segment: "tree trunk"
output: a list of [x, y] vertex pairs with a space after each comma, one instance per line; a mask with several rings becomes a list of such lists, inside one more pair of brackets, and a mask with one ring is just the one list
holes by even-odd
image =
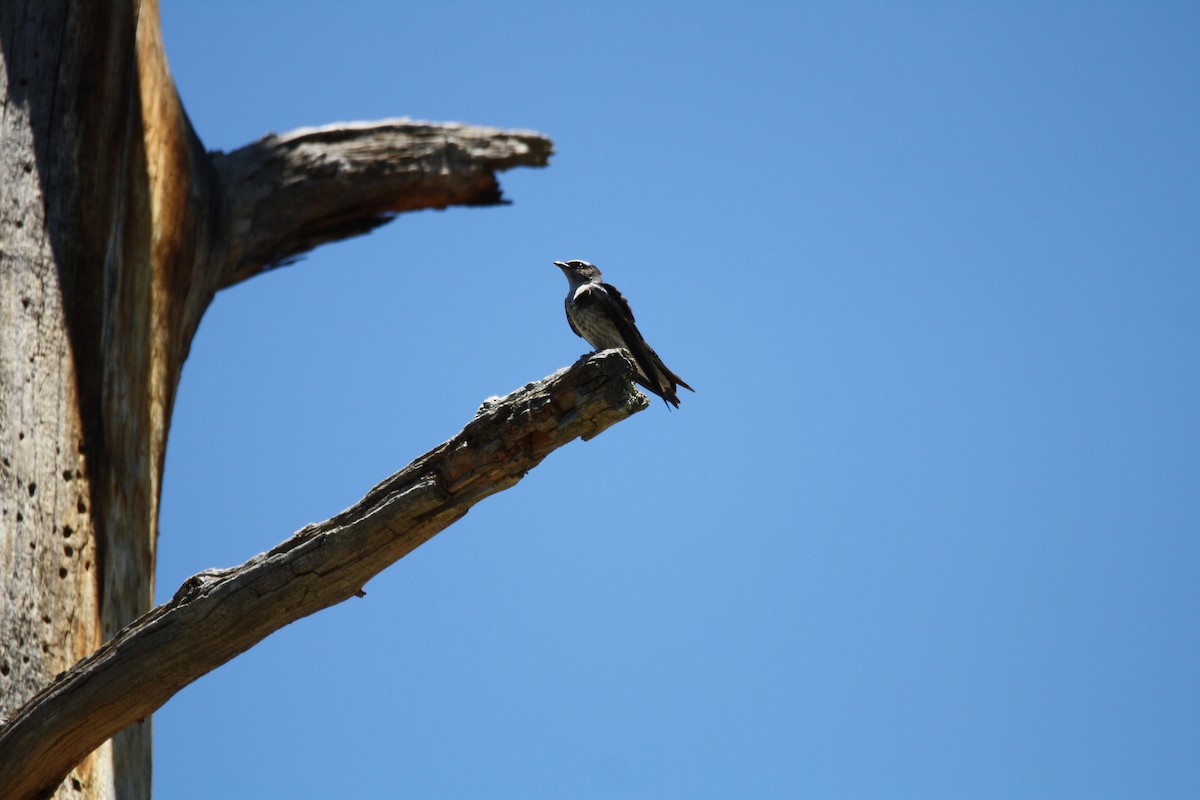
[[[215, 292], [325, 242], [367, 231], [402, 210], [500, 202], [495, 172], [514, 165], [545, 165], [552, 145], [535, 134], [399, 121], [301, 132], [267, 139], [227, 155], [208, 156], [192, 130], [180, 104], [163, 55], [156, 0], [0, 0], [0, 405], [0, 718], [5, 716], [152, 606], [157, 517], [167, 432], [182, 365], [202, 315]], [[59, 797], [146, 798], [150, 796], [149, 718], [131, 725], [79, 764], [58, 790]], [[344, 170], [336, 176], [319, 172], [320, 152], [341, 147]]]

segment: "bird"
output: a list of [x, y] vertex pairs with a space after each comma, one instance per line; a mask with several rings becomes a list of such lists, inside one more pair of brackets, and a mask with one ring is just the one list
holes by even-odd
[[680, 403], [676, 390], [680, 386], [694, 392], [693, 388], [668, 368], [641, 335], [627, 301], [615, 287], [601, 281], [601, 271], [594, 265], [584, 260], [553, 261], [568, 279], [569, 287], [564, 303], [568, 322], [573, 332], [599, 351], [612, 348], [621, 348], [631, 353], [637, 368], [635, 379], [640, 385], [661, 398], [670, 406], [678, 408]]

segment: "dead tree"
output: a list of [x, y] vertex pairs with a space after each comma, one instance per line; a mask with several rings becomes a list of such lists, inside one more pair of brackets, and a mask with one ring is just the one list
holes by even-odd
[[[577, 436], [589, 437], [646, 405], [631, 387], [629, 361], [619, 352], [601, 354], [484, 407], [459, 435], [371, 490], [359, 504], [234, 570], [197, 575], [165, 606], [152, 610], [157, 521], [165, 445], [180, 372], [199, 322], [215, 293], [330, 241], [364, 233], [406, 210], [500, 203], [499, 170], [547, 164], [552, 142], [536, 133], [398, 120], [310, 129], [270, 136], [231, 153], [206, 153], [184, 114], [163, 55], [156, 0], [0, 0], [0, 480], [0, 797], [149, 798], [150, 783], [149, 714], [179, 688], [293, 619], [355, 594], [369, 577], [459, 517], [477, 500], [511, 485], [551, 450]], [[236, 637], [219, 627], [223, 613], [255, 621]]]

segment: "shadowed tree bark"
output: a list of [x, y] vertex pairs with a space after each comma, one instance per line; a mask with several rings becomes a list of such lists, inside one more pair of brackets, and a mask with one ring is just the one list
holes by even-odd
[[[0, 0], [0, 418], [0, 717], [0, 797], [15, 798], [57, 792], [58, 797], [149, 798], [150, 786], [149, 713], [171, 692], [94, 706], [74, 723], [117, 735], [101, 747], [77, 735], [42, 740], [27, 719], [49, 699], [72, 708], [100, 691], [96, 673], [123, 675], [113, 657], [158, 617], [150, 614], [98, 654], [101, 645], [151, 609], [159, 499], [167, 433], [182, 365], [202, 315], [217, 292], [325, 243], [369, 231], [403, 210], [502, 203], [496, 172], [517, 166], [544, 166], [551, 152], [551, 141], [535, 133], [401, 120], [330, 126], [268, 137], [230, 153], [206, 153], [184, 114], [164, 58], [156, 0]], [[492, 434], [496, 447], [522, 454], [560, 443], [591, 394], [548, 390], [555, 422], [550, 432], [502, 425]], [[642, 406], [593, 386], [609, 409], [592, 415], [610, 424]], [[479, 497], [515, 482], [513, 474], [477, 474]], [[171, 604], [186, 607], [219, 580], [207, 574]], [[91, 654], [91, 673], [77, 668], [52, 685], [55, 676]], [[242, 640], [207, 669], [254, 643]], [[625, 361], [599, 359], [615, 377]], [[36, 758], [35, 778], [21, 758]], [[448, 525], [466, 508], [438, 518]], [[181, 672], [161, 684], [176, 686]]]

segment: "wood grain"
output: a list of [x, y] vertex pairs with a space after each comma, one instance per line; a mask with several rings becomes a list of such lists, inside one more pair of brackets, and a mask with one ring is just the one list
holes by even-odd
[[231, 247], [218, 288], [228, 286], [325, 243], [363, 233], [389, 221], [395, 214], [420, 209], [443, 209], [452, 205], [492, 205], [504, 202], [495, 173], [517, 166], [545, 166], [552, 152], [552, 143], [540, 134], [450, 123], [432, 123], [398, 119], [369, 123], [345, 123], [269, 136], [228, 154], [214, 154], [213, 162], [225, 190]]
[[633, 362], [623, 350], [610, 350], [592, 355], [504, 397], [487, 400], [462, 431], [372, 488], [357, 504], [324, 522], [307, 526], [281, 544], [235, 568], [204, 571], [188, 579], [169, 602], [138, 618], [93, 654], [64, 673], [37, 694], [0, 729], [0, 797], [13, 800], [37, 797], [54, 789], [76, 762], [122, 728], [150, 715], [180, 689], [287, 624], [357, 595], [368, 580], [458, 519], [483, 498], [514, 485], [552, 451], [577, 438], [590, 439], [613, 424], [647, 407], [648, 399], [633, 387]]

